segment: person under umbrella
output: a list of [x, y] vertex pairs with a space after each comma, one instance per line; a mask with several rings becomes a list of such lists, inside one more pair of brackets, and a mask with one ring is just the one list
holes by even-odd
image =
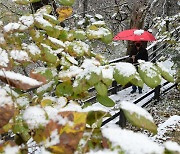
[[[146, 49], [142, 46], [142, 42], [138, 41], [136, 42], [134, 42], [134, 46], [130, 52], [131, 61], [133, 64], [137, 64], [138, 62], [138, 60], [143, 60], [148, 61], [148, 53]], [[132, 85], [132, 91], [130, 93], [132, 94], [136, 92], [137, 88], [135, 85]], [[142, 88], [140, 87], [138, 87], [139, 92], [141, 95], [142, 91]]]

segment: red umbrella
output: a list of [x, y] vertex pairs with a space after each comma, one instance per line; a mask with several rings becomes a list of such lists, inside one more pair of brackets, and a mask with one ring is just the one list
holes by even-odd
[[150, 32], [146, 31], [145, 31], [141, 29], [137, 30], [139, 29], [128, 29], [130, 30], [125, 30], [118, 33], [113, 39], [114, 40], [123, 40], [138, 41], [153, 41], [157, 40], [155, 38]]

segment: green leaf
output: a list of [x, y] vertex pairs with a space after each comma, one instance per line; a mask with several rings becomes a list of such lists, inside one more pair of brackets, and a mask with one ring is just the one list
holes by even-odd
[[113, 76], [116, 81], [123, 86], [124, 86], [128, 83], [134, 78], [136, 71], [135, 65], [134, 67], [131, 63], [122, 62], [118, 62], [120, 63], [116, 63], [114, 70]]
[[56, 93], [55, 91], [56, 95], [57, 96], [71, 96], [73, 93], [73, 88], [70, 82], [62, 82], [64, 83], [60, 83], [56, 88]]
[[107, 107], [113, 107], [115, 105], [114, 101], [107, 96], [103, 96], [97, 95], [97, 98], [98, 102]]
[[90, 72], [89, 76], [91, 77], [88, 77], [87, 82], [90, 86], [93, 86], [98, 83], [101, 79], [101, 75], [99, 75], [95, 72]]
[[23, 140], [23, 141], [27, 142], [30, 138], [29, 130], [27, 126], [25, 125], [24, 125], [21, 115], [18, 115], [15, 120], [15, 122], [12, 129], [13, 131], [13, 133], [18, 134], [16, 133], [20, 134], [20, 135]]
[[113, 39], [113, 36], [111, 32], [109, 34], [105, 35], [101, 38], [101, 41], [107, 44], [111, 43]]
[[15, 0], [13, 1], [17, 4], [23, 5], [26, 5], [30, 3], [29, 0]]
[[68, 6], [72, 6], [73, 5], [75, 0], [59, 0], [59, 2], [61, 5]]
[[107, 96], [107, 92], [108, 92], [107, 86], [103, 83], [102, 82], [98, 82], [95, 86], [95, 88], [98, 94], [102, 96]]
[[86, 38], [86, 34], [83, 30], [79, 29], [74, 32], [74, 37], [78, 40], [85, 40]]
[[157, 127], [153, 121], [153, 119], [151, 115], [144, 109], [132, 103], [126, 102], [121, 102], [120, 107], [123, 111], [125, 115], [125, 116], [128, 120], [129, 121], [135, 126], [140, 127], [138, 128], [143, 128], [148, 130], [155, 134], [157, 133]]
[[[102, 123], [102, 119], [107, 113], [103, 111], [89, 111], [87, 117], [87, 121], [85, 122], [91, 126], [93, 126], [93, 128], [96, 127], [100, 128]], [[92, 125], [95, 124], [97, 125]]]
[[73, 85], [73, 90], [75, 94], [79, 94], [88, 90], [90, 87], [86, 82], [87, 81], [83, 78], [76, 78], [78, 79], [74, 79], [76, 80], [73, 82], [77, 84], [74, 86]]
[[173, 77], [168, 71], [160, 62], [156, 62], [157, 67], [161, 74], [164, 79], [170, 82], [174, 82], [174, 78]]
[[143, 88], [144, 83], [142, 79], [140, 77], [138, 73], [136, 71], [136, 73], [133, 79], [130, 81], [133, 85]]
[[154, 64], [150, 62], [144, 62], [140, 64], [138, 68], [138, 71], [141, 78], [147, 86], [152, 87], [150, 88], [154, 88], [158, 86], [158, 84], [159, 86], [161, 82], [161, 78], [160, 73]]
[[44, 46], [43, 44], [42, 49], [43, 47], [42, 57], [44, 61], [54, 64], [56, 64], [58, 59], [57, 60], [57, 56], [56, 56], [49, 51], [52, 49], [49, 49], [51, 48], [46, 45]]

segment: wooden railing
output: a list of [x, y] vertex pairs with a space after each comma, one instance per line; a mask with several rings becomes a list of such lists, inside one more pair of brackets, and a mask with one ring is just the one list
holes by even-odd
[[[148, 97], [154, 93], [154, 95], [147, 101], [143, 104], [142, 103], [141, 107], [144, 107], [154, 100], [154, 105], [158, 104], [157, 103], [160, 99], [160, 95], [161, 95], [169, 90], [174, 87], [177, 86], [177, 83], [175, 83], [169, 86], [169, 87], [162, 91], [161, 88], [165, 87], [170, 82], [166, 82], [163, 84], [158, 86], [133, 102], [135, 104], [137, 104], [144, 99]], [[156, 62], [156, 61], [169, 46], [170, 48], [170, 45], [165, 44], [167, 43], [156, 42], [154, 45], [147, 49], [150, 54], [149, 53], [149, 58], [151, 62]], [[126, 125], [126, 119], [122, 110], [120, 110], [120, 111], [113, 115], [109, 118], [102, 122], [102, 126], [108, 123], [118, 117], [119, 117], [119, 120], [115, 123], [119, 124], [120, 127], [124, 128]], [[118, 85], [116, 81], [113, 81], [112, 86], [112, 87], [108, 89], [108, 94], [117, 94], [117, 92], [124, 89], [121, 85]], [[128, 56], [123, 56], [125, 57], [118, 58], [110, 61], [109, 63], [116, 63], [124, 61], [128, 61], [126, 60], [130, 57]], [[87, 102], [95, 102], [96, 100], [96, 96], [94, 96], [84, 101], [84, 103]], [[88, 91], [92, 91], [95, 89], [93, 88], [92, 88]], [[179, 38], [179, 36], [176, 37]]]

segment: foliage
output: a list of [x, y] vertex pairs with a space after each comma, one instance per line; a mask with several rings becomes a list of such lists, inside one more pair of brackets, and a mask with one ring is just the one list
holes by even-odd
[[[90, 19], [87, 20], [88, 26], [79, 25], [71, 29], [66, 26], [65, 28], [61, 27], [60, 23], [70, 16], [72, 12], [72, 5], [74, 1], [60, 0], [61, 7], [57, 9], [60, 16], [58, 18], [51, 14], [53, 8], [49, 5], [43, 6], [34, 14], [28, 14], [21, 16], [17, 22], [9, 23], [6, 25], [0, 22], [0, 79], [8, 85], [0, 86], [0, 133], [12, 132], [15, 139], [11, 142], [0, 142], [0, 152], [7, 152], [5, 151], [12, 148], [17, 152], [21, 153], [29, 151], [28, 141], [32, 138], [36, 145], [42, 151], [48, 151], [52, 153], [74, 153], [76, 150], [86, 152], [97, 148], [107, 148], [111, 149], [111, 144], [109, 140], [102, 135], [100, 127], [104, 117], [110, 116], [109, 111], [105, 111], [101, 108], [94, 108], [91, 106], [81, 108], [82, 99], [88, 98], [88, 89], [94, 86], [98, 94], [97, 100], [103, 105], [108, 107], [112, 107], [116, 104], [108, 97], [108, 88], [114, 79], [123, 86], [140, 76], [143, 82], [149, 85], [146, 79], [149, 68], [138, 73], [133, 65], [129, 63], [108, 64], [105, 58], [93, 52], [90, 43], [97, 40], [107, 44], [112, 43], [112, 32], [101, 19], [94, 20]], [[153, 121], [149, 122], [145, 116], [141, 115], [136, 111], [130, 116], [129, 110], [120, 106], [126, 113], [127, 118], [138, 127], [142, 127], [156, 133], [156, 128]], [[27, 76], [13, 72], [14, 66], [25, 67], [29, 64], [40, 62], [43, 64], [43, 67], [34, 68]], [[37, 0], [14, 0], [19, 4], [27, 4], [39, 1]], [[155, 71], [157, 75], [161, 77], [160, 71]], [[85, 140], [85, 145], [79, 144]], [[153, 84], [152, 88], [158, 86]], [[145, 61], [141, 64], [147, 64]], [[89, 135], [85, 135], [88, 131]]]

